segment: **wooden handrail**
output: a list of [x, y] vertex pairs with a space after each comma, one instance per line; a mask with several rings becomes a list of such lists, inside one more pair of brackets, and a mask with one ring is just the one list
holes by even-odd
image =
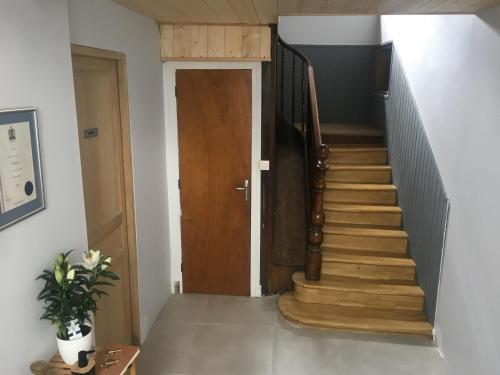
[[[307, 180], [306, 193], [306, 202], [308, 202], [308, 227], [308, 245], [306, 251], [305, 280], [315, 281], [320, 279], [322, 258], [321, 253], [321, 245], [323, 241], [323, 227], [325, 220], [323, 204], [326, 185], [325, 180], [325, 175], [328, 168], [326, 162], [329, 150], [328, 146], [322, 143], [314, 71], [312, 63], [305, 55], [285, 42], [278, 35], [278, 47], [282, 50], [277, 55], [281, 57], [280, 66], [281, 70], [279, 86], [280, 104], [277, 108], [279, 116], [291, 125], [295, 127], [296, 107], [296, 58], [301, 61], [301, 100], [302, 106], [300, 111], [301, 127], [302, 134], [304, 138], [306, 163], [305, 164]], [[292, 53], [291, 68], [291, 94], [290, 107], [291, 111], [289, 121], [286, 121], [285, 106], [285, 49]]]

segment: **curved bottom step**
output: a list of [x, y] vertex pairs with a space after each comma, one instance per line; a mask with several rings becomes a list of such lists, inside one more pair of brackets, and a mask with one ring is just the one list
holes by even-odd
[[390, 333], [399, 333], [424, 335], [431, 336], [433, 328], [432, 325], [427, 322], [424, 315], [421, 311], [399, 311], [379, 309], [372, 309], [308, 303], [301, 302], [295, 299], [292, 292], [281, 295], [279, 299], [278, 304], [279, 309], [285, 318], [296, 323], [314, 327]]

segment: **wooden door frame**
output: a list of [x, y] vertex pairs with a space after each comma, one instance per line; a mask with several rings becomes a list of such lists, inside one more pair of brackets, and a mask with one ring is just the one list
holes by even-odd
[[169, 239], [171, 259], [171, 280], [172, 292], [175, 293], [175, 286], [178, 281], [182, 290], [182, 275], [181, 271], [182, 255], [180, 213], [181, 215], [180, 196], [178, 187], [179, 171], [179, 158], [177, 109], [175, 93], [176, 80], [175, 75], [177, 69], [239, 69], [252, 70], [252, 91], [251, 166], [251, 210], [250, 247], [250, 297], [260, 297], [262, 292], [260, 280], [260, 258], [261, 240], [260, 236], [261, 216], [261, 171], [260, 167], [261, 153], [261, 81], [262, 69], [261, 62], [186, 61], [174, 61], [164, 63], [164, 100], [165, 106], [167, 178], [168, 192], [169, 226]]
[[122, 53], [91, 47], [74, 44], [71, 44], [71, 56], [78, 56], [91, 57], [112, 60], [116, 61], [117, 66], [121, 133], [125, 191], [126, 221], [127, 233], [130, 295], [131, 307], [131, 323], [132, 341], [134, 345], [140, 345], [140, 324], [139, 307], [138, 284], [137, 256], [136, 237], [135, 210], [134, 195], [133, 172], [130, 129], [128, 93], [126, 63], [126, 55]]

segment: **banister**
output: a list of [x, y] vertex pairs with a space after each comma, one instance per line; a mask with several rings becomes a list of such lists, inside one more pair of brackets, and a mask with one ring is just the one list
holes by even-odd
[[292, 54], [291, 71], [291, 116], [289, 125], [295, 126], [296, 78], [295, 74], [297, 57], [302, 62], [301, 71], [302, 86], [301, 91], [301, 131], [304, 138], [307, 182], [306, 190], [308, 206], [308, 243], [306, 254], [305, 275], [307, 280], [314, 281], [320, 279], [322, 258], [321, 253], [321, 245], [323, 241], [323, 227], [325, 220], [323, 204], [325, 187], [326, 189], [325, 175], [328, 168], [326, 162], [329, 150], [328, 146], [322, 143], [314, 71], [311, 60], [299, 51], [284, 41], [278, 35], [278, 47], [281, 47], [281, 70], [279, 86], [281, 98], [278, 114], [285, 119], [285, 55], [283, 51], [287, 50]]

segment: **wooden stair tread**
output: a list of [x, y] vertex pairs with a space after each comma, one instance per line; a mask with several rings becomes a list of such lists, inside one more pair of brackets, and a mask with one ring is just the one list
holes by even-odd
[[329, 123], [321, 123], [321, 133], [325, 135], [332, 135], [355, 136], [383, 136], [383, 132], [381, 129], [365, 124], [351, 124]]
[[327, 163], [328, 169], [325, 175], [324, 207], [325, 221], [323, 228], [324, 237], [322, 245], [323, 264], [320, 281], [306, 281], [303, 271], [292, 274], [295, 291], [281, 296], [278, 303], [281, 312], [287, 319], [310, 326], [394, 333], [407, 333], [432, 335], [432, 325], [428, 323], [423, 311], [424, 292], [417, 282], [415, 261], [408, 256], [408, 234], [401, 229], [402, 211], [397, 205], [397, 188], [392, 183], [392, 169], [388, 162], [387, 148], [383, 143], [383, 131], [366, 125], [338, 124], [322, 124], [322, 133], [330, 151]]
[[413, 296], [420, 297], [424, 296], [423, 290], [419, 286], [413, 285], [405, 285], [389, 283], [382, 284], [380, 280], [370, 280], [338, 277], [332, 276], [325, 280], [313, 281], [306, 281], [303, 272], [297, 272], [293, 274], [292, 279], [294, 283], [305, 288], [333, 290], [348, 292], [353, 292], [370, 294], [385, 295]]
[[365, 153], [374, 151], [379, 152], [387, 152], [387, 148], [385, 147], [340, 147], [332, 146], [334, 147], [330, 147], [329, 151], [331, 154], [338, 153]]
[[409, 258], [386, 257], [382, 256], [373, 256], [365, 255], [349, 254], [326, 252], [323, 255], [323, 261], [328, 262], [353, 263], [357, 264], [374, 265], [388, 266], [399, 267], [415, 267], [415, 263], [413, 259]]
[[324, 232], [329, 234], [348, 235], [352, 236], [375, 237], [404, 238], [404, 239], [408, 238], [407, 232], [400, 230], [381, 229], [363, 228], [340, 226], [329, 226], [324, 228]]
[[350, 164], [343, 164], [329, 163], [329, 168], [334, 171], [337, 170], [339, 171], [344, 170], [368, 171], [387, 171], [392, 169], [391, 166], [385, 165], [372, 165]]
[[395, 185], [389, 184], [362, 184], [356, 183], [352, 184], [346, 183], [335, 183], [327, 182], [327, 186], [326, 189], [345, 190], [373, 191], [396, 191], [397, 189]]
[[352, 148], [382, 148], [387, 147], [383, 144], [379, 143], [375, 143], [371, 144], [372, 143], [361, 144], [357, 144], [353, 143], [349, 144], [350, 143], [345, 143], [343, 144], [327, 144], [329, 148], [330, 149], [337, 148], [335, 149]]
[[390, 333], [405, 333], [427, 335], [432, 335], [432, 326], [426, 322], [424, 314], [420, 311], [410, 311], [352, 307], [320, 304], [306, 303], [301, 302], [295, 299], [293, 293], [286, 293], [279, 297], [278, 306], [283, 315], [290, 320], [305, 325], [325, 328], [344, 329]]
[[355, 212], [362, 212], [383, 213], [401, 213], [402, 211], [400, 207], [396, 206], [383, 206], [361, 205], [338, 204], [326, 203], [323, 208], [327, 211], [332, 211]]
[[409, 257], [408, 256], [407, 252], [400, 252], [384, 251], [372, 249], [360, 249], [356, 247], [352, 246], [344, 246], [336, 244], [329, 244], [328, 242], [324, 242], [321, 246], [322, 254], [331, 253], [336, 253], [356, 255], [363, 255], [377, 257], [405, 258]]

